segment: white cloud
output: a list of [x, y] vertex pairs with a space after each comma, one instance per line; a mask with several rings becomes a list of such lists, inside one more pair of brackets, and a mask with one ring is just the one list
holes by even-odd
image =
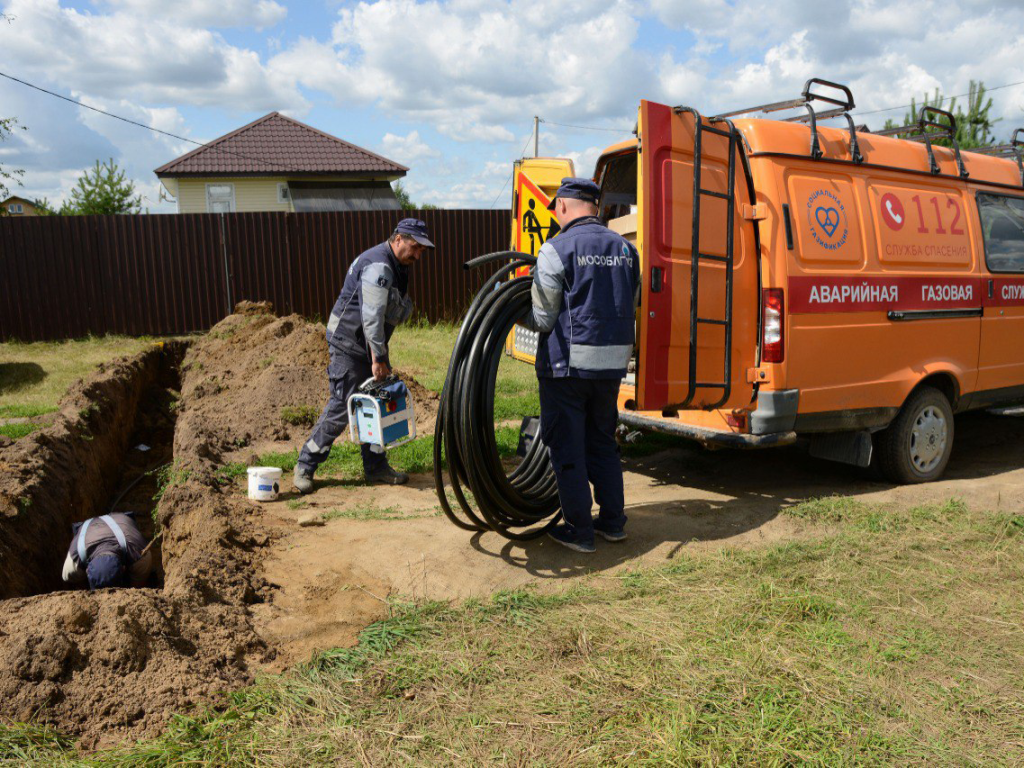
[[108, 6], [150, 19], [172, 20], [179, 24], [191, 26], [230, 27], [251, 27], [262, 30], [280, 23], [287, 17], [287, 9], [273, 0], [218, 0], [214, 2], [207, 0], [181, 0], [171, 3], [166, 0], [105, 0]]
[[123, 10], [107, 14], [92, 14], [61, 7], [58, 0], [10, 0], [3, 10], [16, 18], [14, 23], [0, 25], [0, 63], [30, 79], [40, 79], [45, 82], [73, 84], [76, 90], [107, 99], [127, 98], [145, 102], [213, 106], [251, 112], [283, 108], [301, 110], [309, 106], [290, 78], [268, 71], [256, 52], [229, 45], [221, 36], [206, 29], [189, 26], [172, 17], [155, 24], [152, 19]]
[[401, 136], [390, 133], [385, 134], [381, 143], [381, 153], [389, 158], [411, 167], [412, 163], [427, 158], [439, 157], [441, 153], [427, 145], [420, 137], [419, 132], [414, 130], [405, 136]]
[[507, 124], [524, 122], [536, 113], [554, 119], [621, 122], [632, 111], [645, 83], [657, 82], [655, 60], [633, 47], [639, 26], [630, 0], [595, 0], [547, 6], [523, 0], [431, 0], [420, 4], [409, 0], [376, 0], [341, 9], [329, 43], [303, 39], [269, 61], [270, 69], [285, 73], [307, 88], [327, 91], [341, 106], [373, 104], [400, 118], [426, 122], [447, 137], [468, 142], [511, 142], [514, 137]]

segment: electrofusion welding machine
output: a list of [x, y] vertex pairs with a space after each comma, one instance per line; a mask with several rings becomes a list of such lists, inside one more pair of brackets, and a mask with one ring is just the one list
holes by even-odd
[[415, 438], [415, 417], [413, 401], [407, 386], [393, 374], [381, 381], [376, 381], [372, 378], [366, 380], [348, 400], [350, 437], [355, 442], [370, 444], [372, 451], [379, 453]]

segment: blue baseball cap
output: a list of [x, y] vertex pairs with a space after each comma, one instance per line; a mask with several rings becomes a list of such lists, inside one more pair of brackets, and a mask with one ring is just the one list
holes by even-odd
[[411, 236], [418, 243], [428, 248], [436, 248], [429, 238], [429, 233], [425, 222], [421, 220], [411, 218], [401, 219], [396, 227], [395, 233]]
[[113, 553], [104, 553], [94, 556], [89, 562], [86, 570], [89, 589], [94, 590], [121, 585], [124, 568], [120, 555]]
[[555, 201], [559, 198], [568, 198], [579, 199], [597, 206], [600, 195], [600, 189], [596, 183], [589, 179], [574, 177], [566, 177], [561, 180], [561, 185], [547, 207], [549, 211], [554, 209]]

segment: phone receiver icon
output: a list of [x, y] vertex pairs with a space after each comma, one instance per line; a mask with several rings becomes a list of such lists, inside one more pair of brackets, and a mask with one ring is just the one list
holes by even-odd
[[893, 219], [897, 224], [902, 224], [902, 217], [893, 210], [892, 204], [892, 200], [886, 200], [885, 203], [888, 212]]

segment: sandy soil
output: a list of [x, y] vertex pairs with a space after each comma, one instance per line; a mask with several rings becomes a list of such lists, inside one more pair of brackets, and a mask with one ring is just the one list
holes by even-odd
[[[1021, 417], [972, 414], [957, 418], [957, 445], [945, 479], [931, 485], [894, 487], [876, 478], [872, 472], [813, 459], [798, 447], [755, 452], [707, 451], [688, 444], [644, 458], [626, 461], [626, 490], [630, 540], [619, 545], [599, 540], [596, 555], [576, 555], [546, 539], [523, 543], [509, 541], [493, 533], [473, 534], [454, 527], [441, 515], [431, 476], [414, 476], [407, 487], [372, 487], [325, 481], [300, 510], [290, 508], [299, 497], [287, 480], [280, 500], [265, 505], [265, 522], [275, 529], [275, 543], [265, 563], [267, 580], [276, 588], [272, 603], [256, 607], [257, 624], [269, 643], [280, 648], [276, 666], [301, 660], [317, 649], [351, 644], [360, 628], [384, 615], [387, 597], [462, 599], [536, 583], [542, 589], [558, 589], [587, 573], [613, 573], [642, 564], [658, 564], [684, 553], [723, 547], [743, 547], [785, 541], [802, 535], [800, 521], [779, 514], [780, 509], [805, 499], [834, 494], [851, 495], [868, 502], [913, 505], [960, 497], [976, 508], [1019, 509], [1024, 501], [1024, 446]], [[369, 508], [396, 508], [383, 519], [332, 519], [322, 527], [298, 527], [298, 517], [337, 510], [355, 512]]]

